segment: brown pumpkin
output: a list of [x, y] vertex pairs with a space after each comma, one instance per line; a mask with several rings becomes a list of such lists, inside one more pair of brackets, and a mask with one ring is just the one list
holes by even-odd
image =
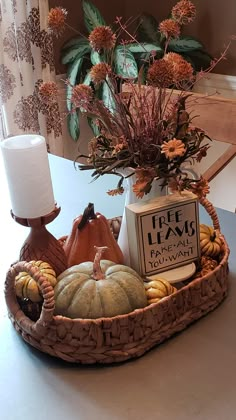
[[64, 244], [64, 250], [67, 257], [68, 267], [76, 265], [86, 261], [93, 261], [95, 256], [95, 247], [106, 246], [107, 248], [104, 253], [104, 258], [118, 264], [123, 264], [123, 254], [114, 238], [107, 220], [104, 215], [94, 212], [94, 205], [90, 202], [83, 214], [78, 217], [74, 220], [72, 230], [70, 234], [67, 238]]

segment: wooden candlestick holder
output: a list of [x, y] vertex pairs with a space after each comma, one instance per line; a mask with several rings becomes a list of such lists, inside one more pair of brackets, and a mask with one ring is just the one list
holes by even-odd
[[55, 271], [57, 276], [67, 268], [67, 259], [64, 251], [59, 241], [46, 229], [45, 225], [51, 222], [57, 217], [60, 212], [61, 208], [55, 205], [54, 210], [47, 215], [35, 218], [22, 218], [17, 216], [11, 211], [11, 215], [16, 222], [24, 226], [31, 228], [30, 232], [23, 245], [20, 252], [20, 261], [24, 261], [41, 260], [47, 262], [52, 266]]

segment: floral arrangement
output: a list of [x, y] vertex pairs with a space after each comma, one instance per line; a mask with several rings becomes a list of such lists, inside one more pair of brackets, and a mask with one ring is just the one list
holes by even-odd
[[[190, 0], [180, 0], [174, 7], [172, 11], [172, 20], [168, 19], [160, 23], [159, 28], [160, 33], [165, 37], [165, 52], [162, 58], [157, 59], [155, 51], [148, 57], [147, 81], [146, 85], [142, 85], [144, 66], [140, 70], [137, 78], [126, 78], [120, 73], [115, 72], [113, 66], [113, 54], [117, 39], [123, 33], [129, 36], [129, 40], [123, 41], [123, 55], [125, 56], [127, 42], [132, 42], [134, 46], [139, 44], [136, 38], [128, 32], [126, 24], [122, 23], [122, 18], [116, 18], [118, 28], [115, 33], [109, 26], [102, 25], [97, 27], [89, 34], [88, 41], [92, 49], [99, 58], [99, 62], [93, 65], [89, 72], [89, 84], [81, 83], [72, 86], [69, 80], [65, 81], [71, 89], [71, 114], [76, 113], [78, 109], [93, 121], [99, 133], [89, 143], [87, 159], [87, 164], [79, 166], [81, 170], [94, 169], [92, 175], [94, 179], [106, 174], [114, 174], [120, 177], [116, 188], [108, 193], [112, 195], [123, 193], [123, 177], [121, 169], [130, 168], [136, 177], [136, 182], [133, 187], [135, 194], [141, 198], [151, 190], [154, 180], [161, 180], [163, 186], [167, 185], [174, 191], [187, 189], [194, 192], [200, 197], [204, 197], [209, 191], [208, 182], [201, 177], [197, 180], [191, 179], [185, 170], [185, 166], [201, 160], [207, 153], [210, 139], [202, 129], [193, 125], [194, 109], [189, 112], [189, 108], [194, 108], [194, 98], [191, 103], [191, 89], [197, 81], [211, 71], [219, 60], [213, 61], [208, 69], [200, 72], [196, 75], [190, 62], [186, 61], [181, 55], [173, 52], [167, 52], [168, 45], [171, 39], [179, 37], [179, 29], [184, 23], [189, 22], [195, 17], [196, 11], [195, 7]], [[55, 32], [60, 33], [65, 26], [67, 11], [60, 7], [51, 9], [48, 19], [49, 28]], [[55, 84], [43, 83], [40, 88], [40, 93], [45, 100], [53, 100], [57, 94], [57, 88]], [[99, 97], [99, 90], [103, 84], [109, 94], [108, 104]], [[129, 67], [124, 58], [123, 66]], [[188, 112], [185, 108], [188, 101]]]
[[[147, 79], [147, 70], [150, 56], [154, 54], [156, 59], [162, 58], [166, 52], [175, 52], [179, 54], [189, 61], [193, 67], [195, 72], [209, 67], [212, 59], [199, 41], [192, 37], [182, 35], [183, 29], [195, 19], [196, 13], [196, 7], [190, 3], [184, 6], [189, 8], [188, 15], [185, 12], [182, 19], [182, 5], [178, 3], [171, 9], [170, 18], [164, 20], [159, 24], [154, 17], [146, 14], [142, 14], [129, 20], [126, 24], [126, 28], [122, 28], [123, 33], [131, 23], [134, 29], [139, 42], [128, 41], [130, 37], [128, 34], [125, 51], [123, 47], [123, 41], [120, 36], [116, 36], [109, 61], [114, 73], [125, 78], [138, 78], [139, 68], [143, 67], [142, 78], [142, 83], [146, 85]], [[107, 61], [107, 57], [104, 57], [104, 49], [102, 54], [93, 49], [92, 45], [89, 41], [89, 36], [95, 28], [100, 27], [108, 26], [103, 16], [97, 7], [91, 1], [85, 0], [81, 0], [81, 10], [86, 33], [86, 37], [76, 31], [76, 35], [65, 42], [62, 47], [60, 53], [60, 62], [66, 66], [67, 77], [70, 83], [67, 86], [67, 108], [70, 112], [73, 105], [71, 101], [71, 86], [74, 86], [78, 82], [88, 84], [91, 82], [90, 71], [93, 65], [99, 63], [101, 59]], [[81, 113], [78, 108], [75, 113], [68, 113], [67, 118], [67, 125], [70, 136], [76, 142], [80, 136], [80, 121]], [[57, 9], [53, 9], [50, 13], [50, 23], [51, 27], [54, 25], [56, 37], [63, 31], [63, 26], [68, 26], [67, 21], [63, 22], [64, 17], [57, 12]], [[93, 93], [101, 99], [109, 106], [109, 91], [105, 83], [101, 82], [99, 88]], [[89, 117], [88, 122], [95, 135], [97, 135], [97, 128]], [[166, 39], [172, 34], [171, 38], [166, 45]], [[59, 21], [61, 25], [59, 28], [58, 23]]]

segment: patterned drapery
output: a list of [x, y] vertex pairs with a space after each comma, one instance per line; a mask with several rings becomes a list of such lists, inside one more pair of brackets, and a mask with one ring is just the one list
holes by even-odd
[[58, 103], [46, 104], [40, 99], [39, 86], [42, 81], [55, 81], [55, 76], [53, 46], [52, 38], [47, 29], [48, 0], [0, 0], [0, 111], [1, 123], [0, 133], [4, 137], [25, 133], [38, 133], [45, 137], [49, 152], [63, 156], [62, 130]]

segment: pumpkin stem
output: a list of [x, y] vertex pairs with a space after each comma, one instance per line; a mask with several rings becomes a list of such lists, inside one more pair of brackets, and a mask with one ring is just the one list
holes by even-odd
[[101, 247], [94, 246], [96, 252], [93, 265], [93, 278], [96, 280], [104, 279], [104, 274], [102, 271], [100, 264], [102, 254], [108, 247], [105, 246]]
[[215, 241], [216, 237], [216, 232], [214, 231], [212, 235], [210, 237], [210, 241], [213, 242]]
[[82, 218], [78, 226], [78, 229], [81, 230], [83, 229], [88, 222], [88, 221], [92, 219], [96, 219], [97, 217], [94, 211], [94, 205], [93, 203], [89, 203], [87, 207], [85, 209], [83, 213]]

